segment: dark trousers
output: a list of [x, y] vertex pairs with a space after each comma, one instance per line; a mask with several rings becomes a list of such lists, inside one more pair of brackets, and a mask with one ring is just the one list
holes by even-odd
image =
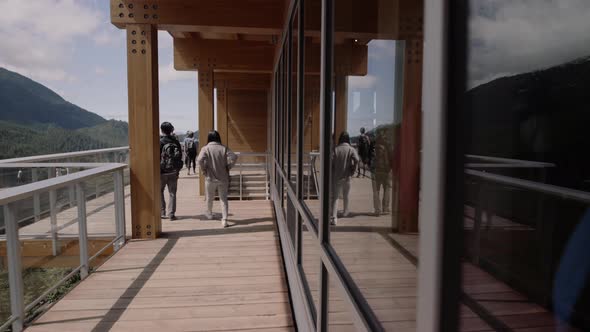
[[167, 174], [161, 174], [161, 210], [162, 216], [166, 216], [166, 204], [164, 196], [164, 191], [165, 187], [168, 187], [169, 197], [169, 216], [174, 216], [176, 209], [176, 195], [177, 189], [178, 173], [169, 173]]
[[194, 171], [196, 171], [196, 156], [197, 158], [196, 152], [188, 152], [186, 156], [186, 166], [188, 170], [190, 170], [192, 165], [193, 172]]

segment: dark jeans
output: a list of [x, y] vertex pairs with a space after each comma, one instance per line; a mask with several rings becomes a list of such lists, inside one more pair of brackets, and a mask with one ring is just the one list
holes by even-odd
[[177, 189], [178, 173], [170, 173], [168, 174], [161, 174], [161, 210], [162, 216], [166, 215], [166, 204], [164, 196], [164, 190], [166, 186], [168, 187], [169, 197], [169, 216], [174, 216], [176, 209], [176, 195]]
[[197, 158], [196, 152], [188, 152], [186, 158], [186, 166], [189, 171], [190, 171], [192, 165], [193, 172], [194, 171], [196, 171], [196, 156]]

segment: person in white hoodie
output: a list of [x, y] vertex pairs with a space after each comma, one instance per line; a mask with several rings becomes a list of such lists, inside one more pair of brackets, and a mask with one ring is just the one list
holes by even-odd
[[218, 131], [211, 131], [208, 135], [208, 142], [201, 150], [197, 159], [197, 163], [205, 177], [205, 181], [207, 208], [207, 219], [213, 219], [212, 209], [216, 191], [217, 189], [222, 207], [222, 220], [221, 218], [222, 227], [227, 227], [228, 209], [228, 203], [229, 171], [235, 164], [237, 157], [229, 148], [221, 144], [221, 139]]
[[339, 138], [338, 144], [335, 148], [332, 155], [332, 181], [331, 212], [332, 213], [331, 222], [332, 226], [337, 224], [337, 216], [338, 198], [341, 192], [342, 193], [343, 201], [343, 217], [347, 217], [350, 215], [349, 206], [349, 197], [351, 178], [354, 174], [359, 164], [359, 157], [355, 149], [350, 144], [350, 138], [348, 132], [342, 132]]

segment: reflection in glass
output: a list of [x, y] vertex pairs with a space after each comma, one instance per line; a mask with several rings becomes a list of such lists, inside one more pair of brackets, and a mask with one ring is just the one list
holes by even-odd
[[465, 195], [463, 286], [467, 299], [479, 305], [494, 324], [508, 328], [566, 328], [590, 329], [590, 250], [587, 244], [590, 233], [590, 217], [588, 210], [590, 203], [590, 155], [586, 152], [590, 146], [587, 127], [590, 117], [587, 89], [590, 83], [590, 50], [587, 32], [590, 28], [590, 3], [583, 1], [525, 1], [495, 2], [471, 0], [469, 22], [469, 52], [466, 100], [468, 146], [466, 162]]
[[[406, 42], [397, 40], [391, 25], [385, 24], [384, 12], [393, 15], [391, 3], [385, 1], [375, 5], [379, 15], [372, 17], [360, 15], [360, 4], [335, 2], [336, 31], [356, 31], [362, 29], [374, 29], [379, 32], [379, 36], [336, 38], [334, 48], [333, 101], [333, 135], [336, 145], [333, 151], [331, 180], [333, 188], [333, 225], [330, 230], [330, 243], [380, 325], [387, 331], [415, 329], [416, 305], [416, 281], [417, 277], [415, 253], [418, 241], [417, 234], [397, 234], [400, 218], [409, 222], [410, 218], [399, 211], [400, 201], [399, 189], [401, 153], [404, 142], [401, 138], [402, 125], [411, 133], [415, 122], [403, 123], [402, 118], [403, 99], [405, 64]], [[338, 289], [331, 287], [329, 301], [330, 318], [328, 323], [332, 331], [356, 330], [352, 325], [350, 311]], [[421, 62], [411, 61], [412, 68], [421, 67]], [[350, 145], [340, 138], [350, 136]], [[413, 149], [414, 145], [410, 144], [406, 148]], [[409, 29], [403, 22], [403, 30]], [[422, 15], [417, 12], [408, 15]]]

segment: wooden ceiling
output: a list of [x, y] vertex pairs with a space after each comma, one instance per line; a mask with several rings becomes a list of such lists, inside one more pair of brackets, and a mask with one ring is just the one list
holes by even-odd
[[[292, 0], [110, 0], [112, 24], [122, 29], [131, 24], [149, 24], [168, 32], [174, 37], [174, 65], [177, 70], [212, 70], [218, 72], [271, 73], [280, 47], [279, 43], [286, 23], [286, 16]], [[367, 0], [363, 1], [351, 0], [339, 0], [336, 7], [335, 40], [342, 51], [349, 51], [340, 64], [336, 63], [336, 69], [351, 75], [364, 75], [366, 71], [367, 51], [366, 44], [372, 39], [396, 39], [400, 30], [396, 21], [398, 1]], [[319, 49], [320, 35], [321, 0], [306, 0], [306, 42], [311, 50]], [[306, 72], [314, 73], [319, 72], [319, 59], [315, 59], [306, 64]], [[384, 4], [392, 6], [391, 10], [381, 13]]]

